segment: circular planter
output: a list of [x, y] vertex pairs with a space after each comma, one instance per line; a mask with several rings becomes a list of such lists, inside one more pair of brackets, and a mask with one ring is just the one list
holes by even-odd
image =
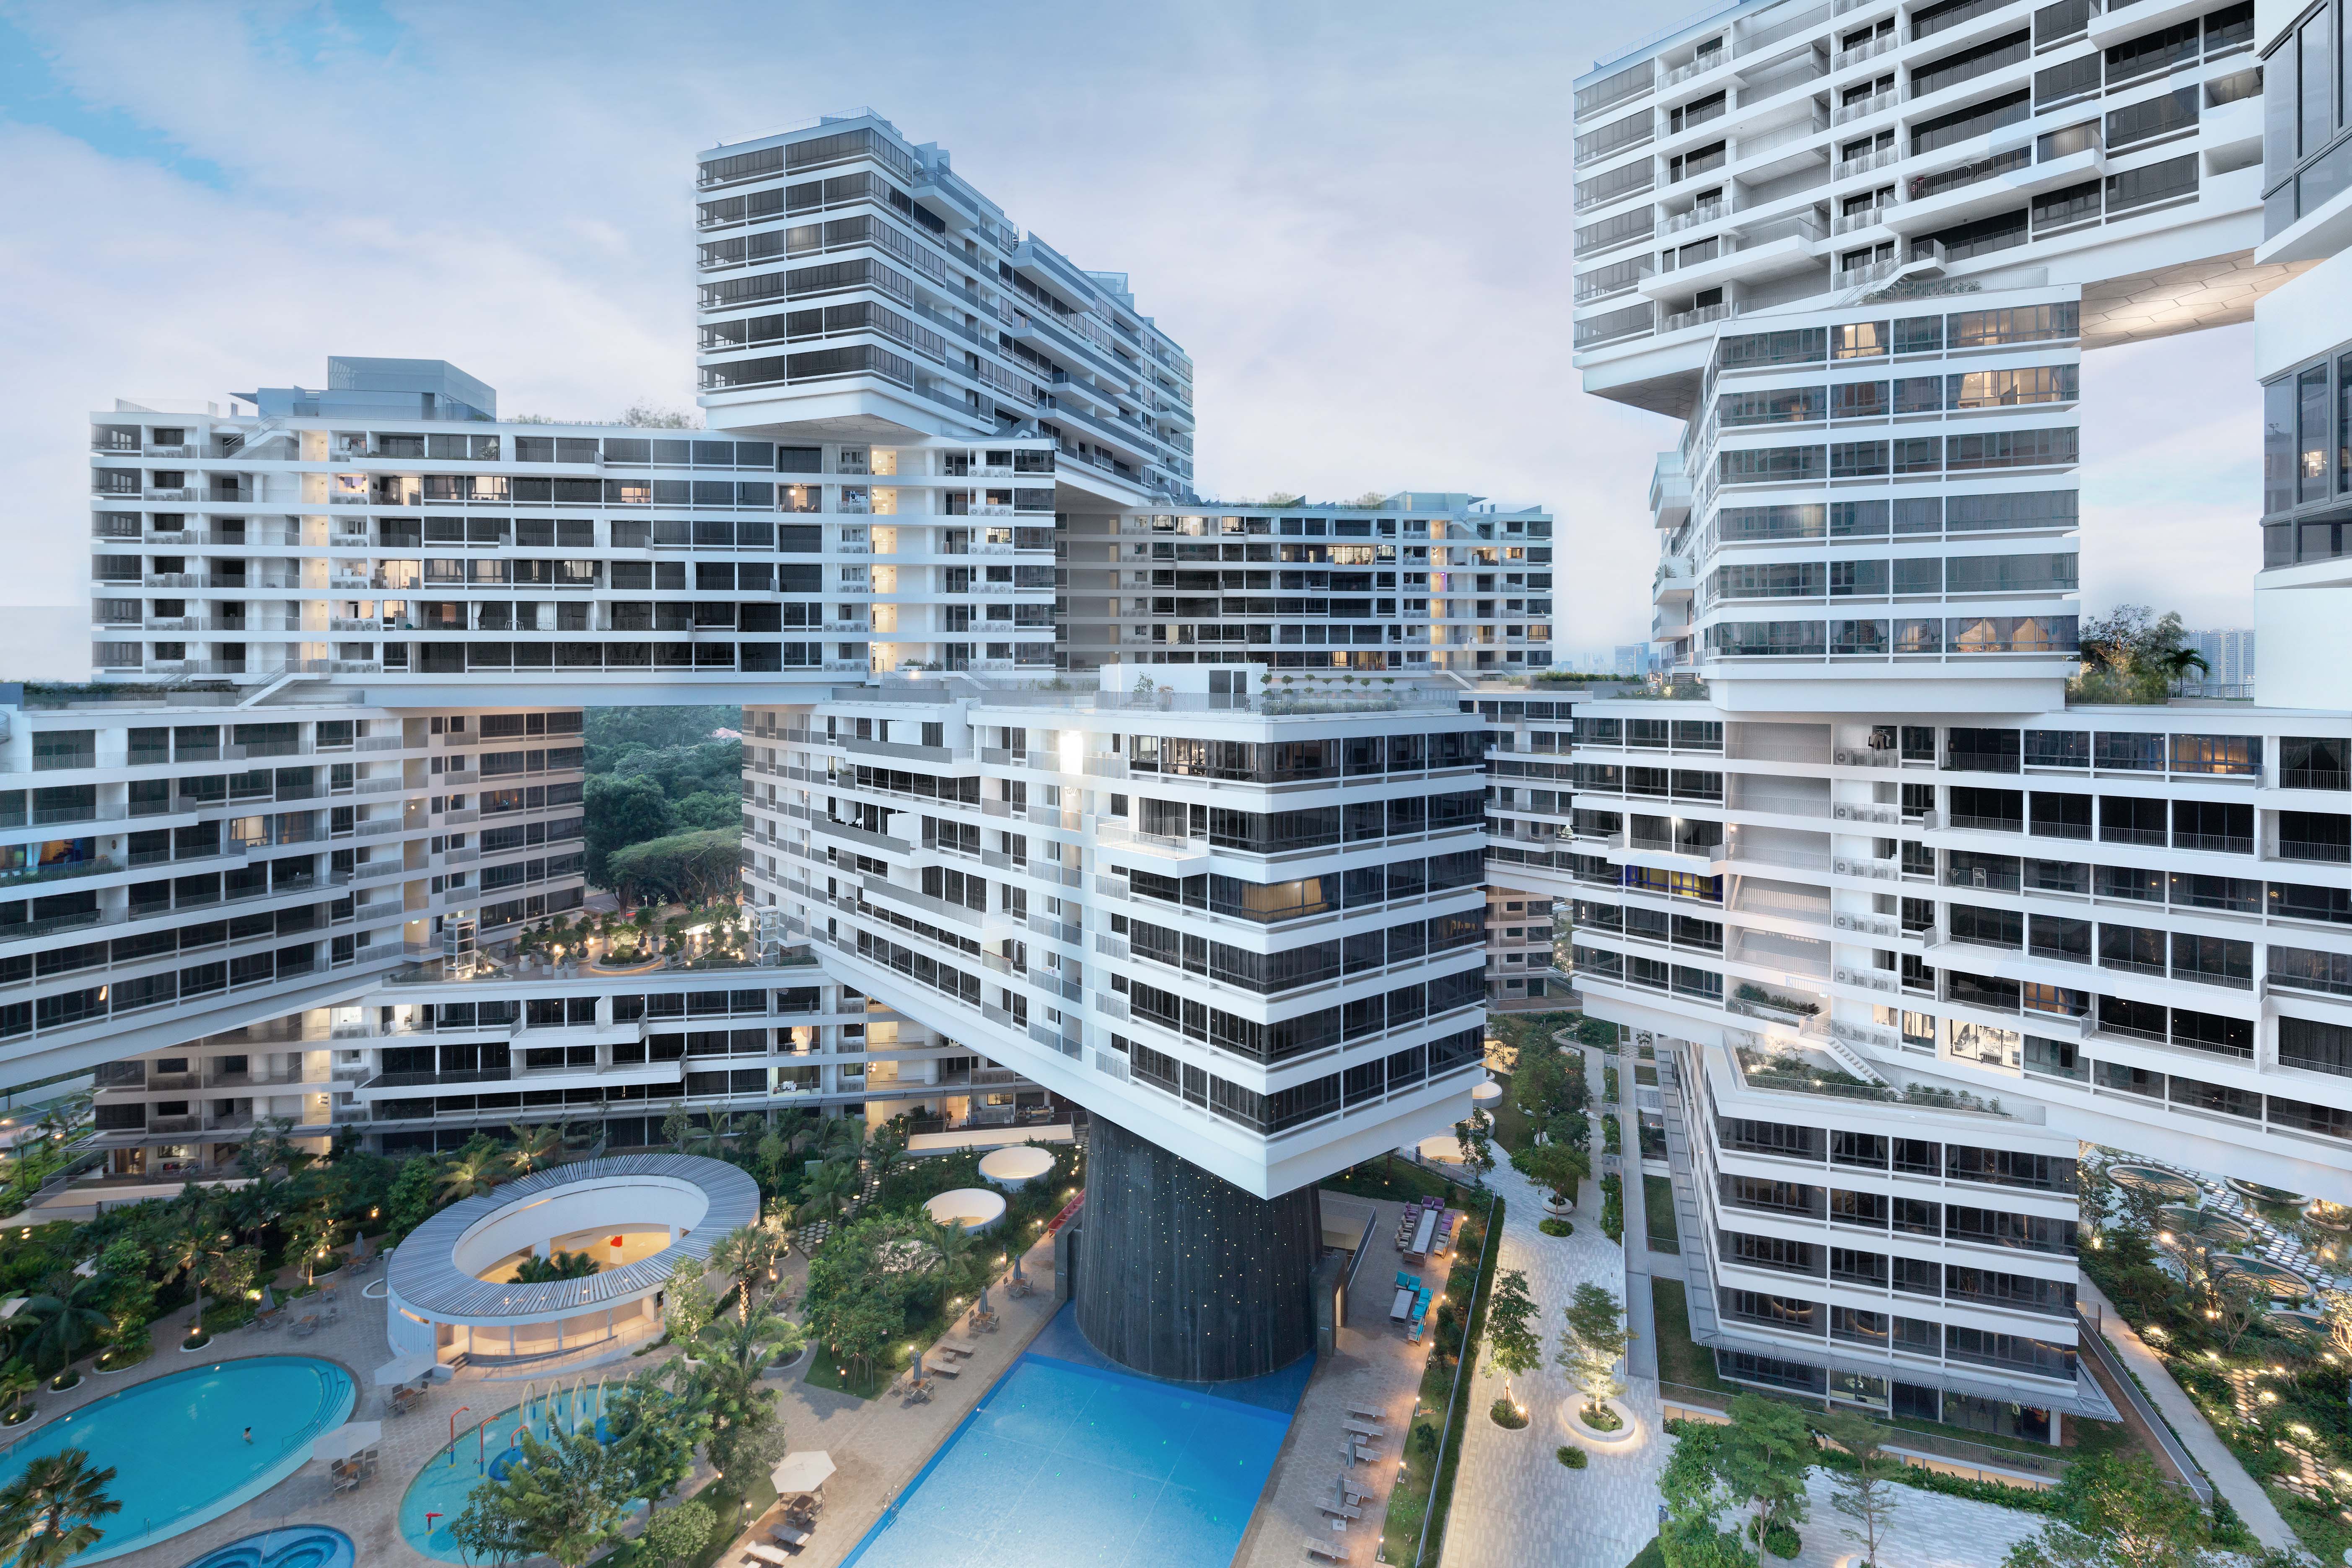
[[20, 1403], [17, 1407], [0, 1418], [0, 1427], [18, 1426], [31, 1420], [37, 1412], [37, 1407], [28, 1403]]
[[1633, 1414], [1620, 1400], [1612, 1399], [1606, 1402], [1606, 1407], [1618, 1416], [1622, 1425], [1615, 1431], [1601, 1431], [1589, 1426], [1582, 1418], [1583, 1399], [1580, 1396], [1570, 1399], [1567, 1407], [1569, 1423], [1575, 1436], [1588, 1444], [1606, 1449], [1614, 1449], [1631, 1443], [1639, 1436], [1639, 1425]]
[[1519, 1407], [1507, 1398], [1498, 1397], [1490, 1405], [1489, 1415], [1496, 1425], [1508, 1430], [1524, 1430], [1530, 1423], [1530, 1418]]
[[209, 1349], [214, 1336], [207, 1335], [201, 1341], [183, 1341], [177, 1347], [181, 1353], [200, 1353]]
[[1553, 1197], [1548, 1194], [1545, 1198], [1542, 1205], [1545, 1213], [1553, 1217], [1569, 1217], [1575, 1212], [1573, 1204], [1561, 1204], [1555, 1201]]
[[117, 1375], [135, 1369], [152, 1357], [152, 1347], [149, 1354], [135, 1361], [127, 1362], [121, 1365], [111, 1367], [102, 1364], [103, 1357], [93, 1360], [92, 1370], [96, 1375]]

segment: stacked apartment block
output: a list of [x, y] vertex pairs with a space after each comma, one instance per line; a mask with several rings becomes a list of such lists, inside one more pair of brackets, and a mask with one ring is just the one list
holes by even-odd
[[[1308, 1342], [1318, 1178], [1453, 1123], [1480, 1068], [1486, 1000], [1544, 995], [1551, 900], [1486, 886], [1488, 734], [1500, 710], [1475, 684], [1549, 666], [1555, 542], [1549, 516], [1439, 491], [1338, 504], [1217, 505], [1192, 490], [1192, 363], [1114, 273], [1083, 271], [877, 116], [863, 111], [703, 153], [694, 180], [702, 431], [501, 417], [496, 391], [446, 362], [331, 358], [324, 387], [265, 387], [191, 409], [124, 403], [91, 416], [93, 658], [101, 686], [8, 709], [0, 844], [0, 1037], [17, 1082], [94, 1073], [102, 1175], [118, 1193], [222, 1173], [265, 1124], [391, 1151], [455, 1147], [485, 1128], [558, 1120], [613, 1147], [658, 1141], [665, 1120], [808, 1107], [991, 1140], [1090, 1117], [1100, 1183], [1082, 1300], [1097, 1339], [1132, 1364], [1213, 1377], [1279, 1365]], [[519, 937], [584, 910], [583, 713], [593, 705], [742, 704], [745, 890], [756, 942], [745, 961], [605, 966]], [[1521, 800], [1539, 817], [1565, 814], [1565, 789]]]
[[[2347, 481], [2336, 442], [2344, 215], [2335, 0], [2315, 6], [1780, 1], [1733, 5], [1601, 63], [1579, 83], [1577, 352], [1586, 387], [1681, 421], [1650, 489], [1660, 549], [1653, 640], [1693, 700], [1580, 702], [1572, 725], [1574, 807], [1546, 890], [1575, 902], [1574, 973], [1591, 1007], [1660, 1057], [1663, 1122], [1691, 1258], [1693, 1330], [1726, 1377], [2047, 1441], [2108, 1404], [2078, 1358], [2074, 1161], [2087, 1141], [2342, 1201], [2352, 1193], [2352, 721], [2322, 674], [2346, 653], [2336, 521]], [[2279, 652], [2254, 703], [2070, 707], [2064, 683], [2079, 664], [2079, 436], [2084, 350], [2253, 318], [2269, 400], [2261, 636]]]

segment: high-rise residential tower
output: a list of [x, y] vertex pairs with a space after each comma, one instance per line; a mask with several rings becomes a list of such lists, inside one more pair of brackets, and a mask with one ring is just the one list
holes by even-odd
[[[1575, 975], [1595, 1015], [1623, 1023], [1668, 1059], [1663, 1108], [1694, 1254], [1693, 1328], [1727, 1377], [2055, 1441], [2067, 1413], [2100, 1414], [2107, 1402], [2075, 1358], [2074, 1160], [2086, 1140], [2341, 1200], [2352, 1190], [2352, 1016], [2338, 1016], [2352, 962], [2344, 756], [2352, 721], [2311, 687], [2261, 691], [2296, 705], [2069, 706], [2081, 641], [2077, 556], [2082, 353], [2105, 345], [2255, 317], [2266, 360], [2308, 357], [2273, 394], [2273, 431], [2296, 428], [2296, 397], [2327, 397], [2328, 331], [2282, 342], [2271, 309], [2321, 286], [2328, 216], [2295, 217], [2294, 158], [2334, 156], [2335, 110], [2283, 111], [2274, 24], [2252, 6], [1778, 2], [1733, 5], [1601, 63], [1579, 83], [1577, 347], [1586, 387], [1681, 422], [1653, 478], [1657, 645], [1700, 700], [1579, 704], [1570, 847], [1555, 890], [1576, 899]], [[2303, 569], [2294, 506], [2338, 493], [2331, 447], [2296, 460], [2277, 434], [2268, 563]], [[2341, 636], [2342, 613], [2273, 595], [2318, 636]], [[2315, 209], [2333, 200], [2325, 176], [2303, 175]]]

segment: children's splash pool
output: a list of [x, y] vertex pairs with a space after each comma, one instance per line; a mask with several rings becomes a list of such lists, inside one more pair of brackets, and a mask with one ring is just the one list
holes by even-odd
[[15, 1479], [33, 1458], [72, 1447], [88, 1452], [91, 1466], [116, 1469], [107, 1491], [123, 1507], [104, 1523], [101, 1541], [71, 1561], [78, 1565], [102, 1562], [182, 1533], [219, 1516], [269, 1489], [308, 1461], [314, 1439], [348, 1419], [357, 1394], [351, 1376], [331, 1362], [304, 1356], [257, 1356], [215, 1363], [135, 1384], [40, 1426], [0, 1456], [0, 1487]]
[[414, 1478], [402, 1500], [398, 1522], [404, 1538], [417, 1552], [445, 1562], [470, 1562], [449, 1529], [465, 1508], [469, 1493], [488, 1478], [501, 1477], [520, 1455], [518, 1435], [527, 1420], [533, 1436], [542, 1440], [565, 1433], [596, 1431], [601, 1441], [606, 1437], [604, 1415], [606, 1389], [583, 1382], [548, 1394], [530, 1394], [527, 1400], [478, 1422], [460, 1421], [456, 1429], [456, 1441], [436, 1452]]
[[352, 1540], [341, 1531], [322, 1526], [297, 1525], [262, 1532], [226, 1545], [188, 1564], [186, 1568], [352, 1568], [356, 1556]]

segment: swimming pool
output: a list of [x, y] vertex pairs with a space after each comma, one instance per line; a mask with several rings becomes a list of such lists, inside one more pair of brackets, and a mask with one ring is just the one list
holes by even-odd
[[252, 1535], [220, 1548], [190, 1563], [185, 1568], [352, 1568], [356, 1554], [351, 1539], [340, 1531], [322, 1526], [297, 1525]]
[[[398, 1522], [404, 1538], [417, 1552], [446, 1562], [469, 1562], [449, 1530], [475, 1488], [488, 1476], [501, 1475], [517, 1450], [516, 1438], [526, 1406], [518, 1403], [478, 1423], [459, 1422], [455, 1446], [438, 1449], [413, 1479], [402, 1499]], [[544, 1440], [557, 1431], [587, 1431], [593, 1424], [603, 1436], [604, 1386], [581, 1381], [550, 1394], [533, 1394], [527, 1402], [532, 1433]]]
[[85, 1449], [94, 1466], [117, 1469], [108, 1492], [123, 1504], [95, 1547], [71, 1560], [78, 1564], [100, 1563], [173, 1536], [219, 1516], [274, 1486], [308, 1461], [314, 1438], [347, 1420], [356, 1399], [352, 1378], [331, 1363], [310, 1357], [260, 1356], [216, 1363], [154, 1379], [100, 1399], [38, 1427], [0, 1457], [0, 1487], [16, 1479], [32, 1458], [70, 1447]]
[[998, 1568], [1010, 1562], [1082, 1563], [1099, 1568], [1227, 1568], [1241, 1542], [1292, 1418], [1297, 1388], [1280, 1373], [1289, 1400], [1252, 1402], [1033, 1352], [1018, 1360], [845, 1561], [844, 1568]]

